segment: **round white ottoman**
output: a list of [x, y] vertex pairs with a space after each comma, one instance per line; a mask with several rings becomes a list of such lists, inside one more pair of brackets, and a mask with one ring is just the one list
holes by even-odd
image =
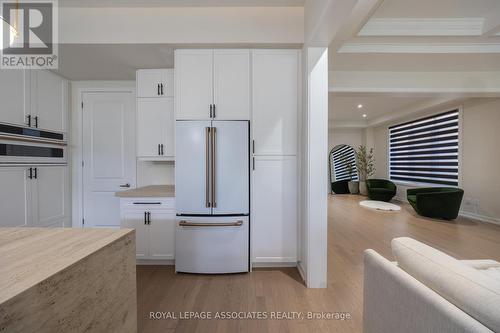
[[401, 207], [397, 205], [390, 203], [381, 201], [366, 200], [364, 201], [358, 202], [361, 206], [373, 209], [387, 211], [400, 211]]

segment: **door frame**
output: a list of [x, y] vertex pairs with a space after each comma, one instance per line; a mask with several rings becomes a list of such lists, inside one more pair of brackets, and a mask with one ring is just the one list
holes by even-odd
[[[70, 128], [69, 146], [70, 148], [70, 158], [69, 165], [71, 172], [71, 190], [72, 212], [71, 211], [72, 222], [71, 227], [82, 228], [83, 226], [83, 168], [82, 164], [83, 160], [83, 123], [82, 102], [84, 93], [114, 92], [131, 93], [136, 97], [136, 81], [71, 81], [71, 88]], [[137, 118], [136, 103], [134, 103], [135, 120]]]

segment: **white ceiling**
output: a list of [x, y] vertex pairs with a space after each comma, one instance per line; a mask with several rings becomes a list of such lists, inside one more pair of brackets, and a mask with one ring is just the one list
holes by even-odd
[[235, 7], [265, 7], [298, 6], [302, 7], [305, 0], [59, 0], [59, 5], [63, 7], [189, 7], [193, 6], [206, 7], [216, 7], [220, 6]]
[[[429, 99], [428, 97], [410, 97], [366, 96], [341, 96], [330, 93], [329, 96], [329, 121], [356, 123], [370, 122], [398, 111], [411, 108], [412, 106], [420, 104]], [[357, 105], [362, 104], [363, 108], [359, 109]], [[367, 114], [367, 118], [362, 117], [363, 114]]]

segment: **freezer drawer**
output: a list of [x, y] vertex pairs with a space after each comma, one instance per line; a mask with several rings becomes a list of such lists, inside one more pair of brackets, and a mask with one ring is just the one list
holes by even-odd
[[176, 232], [175, 247], [176, 259], [175, 264], [177, 272], [194, 273], [215, 274], [249, 272], [249, 224], [247, 215], [242, 217], [177, 217], [176, 224]]

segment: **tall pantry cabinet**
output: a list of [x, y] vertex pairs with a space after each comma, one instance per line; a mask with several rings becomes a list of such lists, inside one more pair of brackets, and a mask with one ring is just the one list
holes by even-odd
[[293, 264], [297, 263], [298, 217], [298, 172], [297, 168], [298, 142], [298, 125], [300, 94], [300, 54], [298, 50], [254, 50], [252, 61], [252, 184], [251, 208], [252, 234], [252, 260], [255, 264], [262, 263], [284, 263]]

